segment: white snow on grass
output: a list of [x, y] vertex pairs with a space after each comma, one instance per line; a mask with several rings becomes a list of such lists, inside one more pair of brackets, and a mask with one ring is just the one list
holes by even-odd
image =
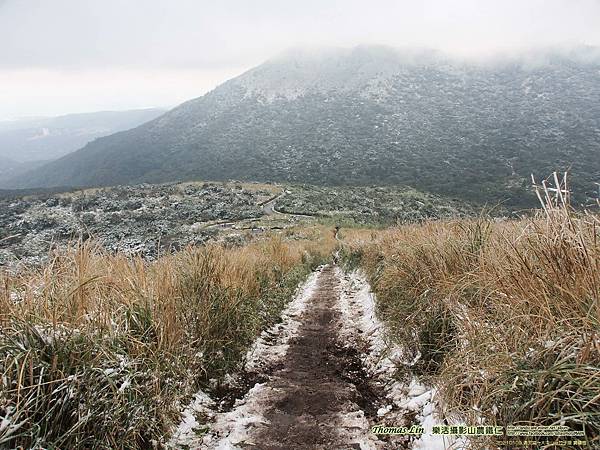
[[198, 423], [197, 415], [201, 415], [202, 417], [209, 418], [213, 416], [212, 410], [215, 406], [214, 402], [208, 395], [201, 391], [195, 394], [193, 399], [182, 413], [182, 419], [172, 436], [169, 447], [178, 448], [183, 445], [191, 445], [198, 440], [198, 433], [202, 428], [202, 424]]
[[[308, 301], [316, 290], [318, 277], [323, 268], [321, 266], [309, 276], [305, 283], [298, 287], [293, 299], [281, 314], [282, 321], [281, 322], [262, 332], [247, 352], [245, 367], [246, 371], [251, 371], [268, 364], [276, 363], [285, 355], [289, 347], [288, 343], [291, 338], [297, 336], [300, 323], [299, 318], [305, 310]], [[276, 341], [272, 342], [274, 338]]]
[[[274, 392], [272, 388], [267, 394], [264, 384], [257, 383], [242, 399], [238, 400], [231, 411], [221, 413], [217, 411], [217, 405], [206, 393], [199, 391], [182, 413], [182, 418], [169, 443], [169, 447], [174, 448], [184, 447], [223, 450], [238, 449], [240, 444], [249, 444], [249, 433], [253, 428], [267, 422], [263, 415]], [[320, 267], [308, 277], [306, 281], [298, 287], [293, 299], [281, 314], [281, 322], [262, 332], [247, 352], [244, 366], [245, 372], [255, 372], [278, 362], [285, 356], [291, 338], [297, 336], [300, 323], [299, 318], [306, 308], [308, 301], [316, 290], [318, 277], [324, 267]], [[198, 417], [209, 423], [198, 423]], [[209, 428], [207, 434], [203, 433], [205, 425]], [[235, 381], [235, 376], [229, 378]]]
[[359, 270], [346, 274], [338, 269], [343, 282], [338, 306], [342, 314], [343, 327], [339, 334], [352, 345], [364, 352], [363, 364], [372, 377], [375, 385], [385, 391], [388, 404], [378, 409], [379, 424], [389, 426], [402, 426], [402, 417], [407, 414], [416, 414], [412, 425], [421, 425], [426, 431], [419, 439], [413, 441], [412, 449], [441, 450], [463, 448], [467, 445], [464, 439], [432, 434], [432, 426], [444, 424], [443, 406], [437, 396], [436, 389], [423, 385], [414, 376], [408, 385], [395, 379], [396, 368], [402, 365], [409, 366], [416, 361], [406, 361], [400, 348], [392, 342], [386, 334], [385, 326], [376, 315], [376, 299], [365, 276]]

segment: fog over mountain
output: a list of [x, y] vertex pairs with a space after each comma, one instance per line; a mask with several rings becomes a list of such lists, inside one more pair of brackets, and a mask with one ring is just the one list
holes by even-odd
[[33, 1], [5, 0], [0, 5], [0, 119], [24, 116], [53, 116], [84, 111], [121, 110], [160, 105], [176, 105], [203, 94], [229, 79], [292, 47], [379, 45], [414, 48], [433, 48], [466, 58], [484, 58], [501, 53], [514, 54], [533, 49], [580, 45], [600, 46], [600, 3], [596, 0], [452, 0], [326, 0], [307, 0], [299, 2], [227, 0], [220, 2], [189, 0], [127, 0], [79, 1], [73, 0]]
[[295, 50], [283, 54], [223, 84], [202, 97], [187, 102], [156, 119], [131, 130], [95, 140], [82, 149], [12, 181], [18, 187], [44, 187], [62, 185], [84, 186], [194, 179], [234, 179], [342, 184], [407, 184], [425, 190], [482, 202], [509, 199], [513, 204], [527, 203], [530, 174], [545, 175], [554, 170], [572, 168], [578, 200], [583, 202], [600, 176], [600, 61], [597, 48], [582, 47], [571, 51], [534, 52], [520, 58], [510, 57], [476, 62], [452, 58], [438, 52], [397, 50], [381, 46], [362, 46], [351, 49], [332, 49], [315, 52]]

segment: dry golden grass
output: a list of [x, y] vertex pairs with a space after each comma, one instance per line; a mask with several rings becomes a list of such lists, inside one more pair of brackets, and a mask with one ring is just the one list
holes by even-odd
[[449, 410], [472, 424], [481, 416], [487, 423], [548, 425], [565, 424], [586, 432], [595, 445], [600, 445], [600, 222], [597, 216], [573, 212], [566, 204], [544, 197], [544, 210], [533, 219], [494, 221], [487, 218], [408, 225], [381, 232], [354, 230], [344, 230], [346, 260], [360, 265], [366, 272], [378, 297], [379, 314], [388, 324], [393, 335], [406, 349], [408, 360], [420, 353], [417, 364], [407, 369], [425, 378], [438, 387]]
[[151, 262], [108, 253], [92, 243], [78, 243], [69, 250], [55, 255], [45, 267], [14, 274], [0, 273], [0, 415], [13, 425], [0, 428], [0, 447], [105, 448], [150, 448], [153, 441], [160, 442], [178, 417], [178, 405], [212, 377], [218, 378], [238, 365], [248, 346], [262, 329], [273, 322], [304, 276], [331, 253], [334, 244], [330, 230], [317, 228], [290, 233], [294, 240], [275, 236], [233, 249], [215, 245], [187, 249]]

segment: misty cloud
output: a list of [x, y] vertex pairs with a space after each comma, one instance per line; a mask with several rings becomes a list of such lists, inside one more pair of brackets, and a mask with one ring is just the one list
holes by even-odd
[[0, 10], [0, 65], [7, 67], [95, 67], [108, 65], [154, 67], [166, 65], [213, 69], [258, 61], [286, 48], [303, 44], [348, 45], [379, 43], [394, 45], [418, 45], [450, 51], [470, 52], [569, 43], [600, 44], [600, 2], [593, 0], [555, 0], [501, 1], [461, 0], [452, 2], [437, 0], [414, 1], [378, 0], [368, 2], [352, 0], [326, 2], [314, 0], [299, 2], [226, 0], [219, 2], [184, 0], [171, 1], [157, 0], [118, 0], [86, 1], [76, 0], [30, 1], [6, 0]]
[[[290, 47], [317, 46], [352, 46], [362, 44], [381, 44], [406, 47], [427, 47], [468, 56], [560, 45], [600, 45], [600, 2], [592, 0], [459, 0], [450, 2], [446, 0], [399, 1], [395, 0], [311, 0], [288, 2], [276, 0], [225, 0], [218, 2], [191, 0], [22, 0], [0, 0], [0, 75], [5, 82], [23, 71], [38, 71], [38, 82], [43, 82], [43, 73], [52, 72], [52, 79], [65, 73], [65, 80], [83, 71], [123, 70], [121, 90], [137, 82], [134, 76], [125, 82], [126, 75], [146, 70], [169, 72], [174, 77], [177, 70], [185, 80], [198, 71], [233, 74], [257, 64]], [[11, 114], [2, 91], [11, 91], [10, 101], [19, 95], [23, 82], [0, 88], [0, 117], [23, 113], [16, 104]], [[150, 89], [137, 103], [152, 104], [162, 99], [154, 98]], [[197, 90], [189, 96], [199, 95], [212, 86], [199, 78]], [[39, 112], [34, 102], [30, 101], [31, 115]], [[63, 89], [54, 81], [47, 89]], [[63, 95], [69, 96], [68, 85], [65, 81]], [[97, 103], [92, 102], [86, 109], [94, 108]]]

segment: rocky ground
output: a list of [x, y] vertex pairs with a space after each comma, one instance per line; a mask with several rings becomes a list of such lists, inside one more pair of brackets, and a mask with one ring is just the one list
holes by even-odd
[[35, 263], [44, 260], [52, 248], [59, 247], [78, 239], [93, 238], [110, 250], [140, 255], [152, 259], [162, 251], [176, 250], [189, 244], [204, 243], [218, 232], [212, 224], [262, 217], [264, 213], [260, 204], [273, 196], [273, 192], [257, 187], [251, 187], [233, 184], [187, 183], [179, 184], [141, 185], [89, 190], [76, 192], [0, 199], [0, 266], [13, 264], [17, 261], [25, 263]]

